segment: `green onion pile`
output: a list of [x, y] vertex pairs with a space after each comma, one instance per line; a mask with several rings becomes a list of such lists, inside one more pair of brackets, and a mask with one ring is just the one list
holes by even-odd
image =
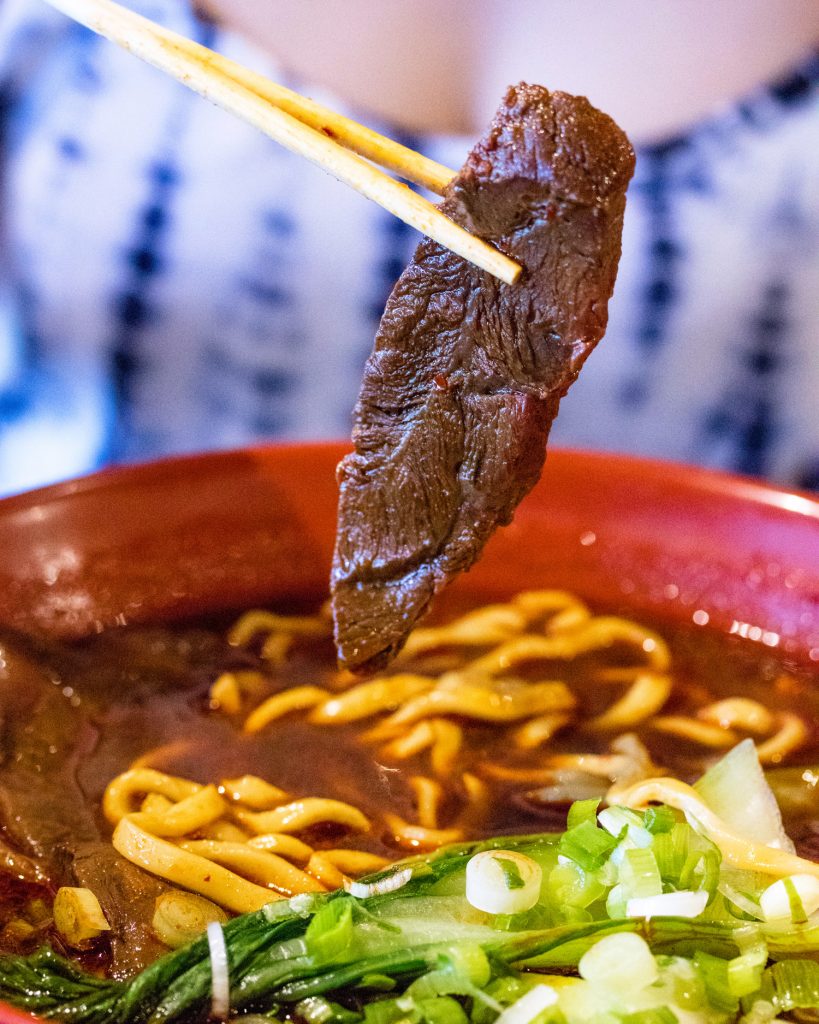
[[[223, 927], [227, 964], [214, 958], [208, 936], [165, 956], [130, 981], [92, 977], [47, 949], [32, 956], [0, 958], [0, 998], [48, 1019], [84, 1024], [206, 1021], [213, 1011], [245, 1017], [245, 1024], [291, 1019], [310, 1024], [726, 1024], [767, 1024], [792, 1011], [819, 1011], [819, 881], [815, 873], [779, 878], [730, 867], [698, 823], [663, 805], [642, 812], [581, 801], [571, 807], [565, 833], [509, 837], [445, 847], [430, 856], [408, 859], [355, 885], [354, 891], [298, 896], [235, 919]], [[720, 767], [700, 792], [731, 792], [730, 773], [738, 770], [747, 789], [747, 752]]]

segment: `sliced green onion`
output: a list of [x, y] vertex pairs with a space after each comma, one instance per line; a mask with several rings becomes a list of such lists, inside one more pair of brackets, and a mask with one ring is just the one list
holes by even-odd
[[688, 824], [678, 822], [667, 832], [654, 835], [651, 846], [662, 880], [677, 889], [699, 888], [707, 890], [710, 900], [715, 895], [718, 882], [721, 856], [717, 847], [710, 840], [694, 831]]
[[547, 907], [539, 903], [529, 910], [517, 914], [505, 915], [495, 915], [492, 922], [493, 929], [505, 932], [513, 932], [537, 930], [543, 930], [554, 924], [552, 915]]
[[605, 888], [594, 873], [588, 872], [573, 860], [561, 858], [548, 876], [547, 889], [551, 901], [557, 908], [568, 906], [585, 908], [605, 894]]
[[597, 816], [600, 826], [606, 830], [609, 834], [619, 839], [623, 836], [624, 832], [631, 828], [643, 828], [643, 818], [638, 812], [619, 806], [611, 806], [603, 809]]
[[476, 997], [480, 992], [480, 988], [461, 975], [454, 974], [445, 970], [435, 970], [426, 973], [414, 981], [406, 991], [406, 995], [416, 1000], [430, 999], [446, 995], [455, 995]]
[[755, 999], [767, 1001], [773, 1004], [778, 1014], [788, 1012], [794, 1009], [808, 1009], [819, 1010], [819, 963], [806, 960], [783, 960], [764, 971], [759, 991]]
[[417, 1024], [420, 1020], [420, 1013], [412, 1000], [405, 1000], [387, 999], [368, 1003], [364, 1008], [364, 1016], [365, 1024], [397, 1024], [401, 1021], [406, 1021], [410, 1024]]
[[542, 868], [535, 860], [521, 853], [502, 850], [485, 850], [470, 858], [466, 866], [465, 893], [467, 901], [479, 910], [495, 914], [514, 914], [523, 912], [533, 907], [539, 901], [542, 878]]
[[626, 1014], [619, 1015], [620, 1024], [678, 1024], [678, 1018], [670, 1008], [662, 1006], [646, 1009]]
[[455, 975], [461, 976], [479, 988], [484, 988], [488, 983], [491, 977], [491, 966], [484, 950], [478, 945], [474, 943], [461, 943], [450, 947], [440, 955], [439, 962], [440, 966]]
[[741, 1019], [743, 1024], [771, 1024], [777, 1017], [777, 1012], [775, 1007], [769, 1002], [757, 998]]
[[694, 918], [702, 914], [706, 907], [708, 900], [708, 892], [687, 890], [667, 893], [644, 898], [633, 898], [628, 900], [626, 908], [626, 917], [633, 917], [648, 918], [659, 916], [668, 916]]
[[760, 908], [765, 921], [790, 920], [797, 924], [805, 924], [809, 916], [819, 910], [819, 879], [813, 876], [804, 874], [795, 874], [775, 881], [763, 891], [760, 897]]
[[503, 874], [507, 889], [512, 890], [523, 888], [525, 884], [518, 866], [515, 862], [509, 858], [496, 855], [495, 860], [500, 866]]
[[406, 990], [406, 996], [419, 1000], [448, 995], [460, 995], [478, 997], [482, 989], [486, 988], [491, 976], [491, 966], [483, 949], [475, 943], [464, 943], [451, 947], [439, 957], [439, 966], [416, 979]]
[[590, 799], [574, 801], [569, 809], [567, 819], [567, 830], [575, 827], [585, 821], [589, 821], [594, 824], [597, 819], [597, 813], [600, 803], [599, 797]]
[[716, 849], [704, 851], [700, 867], [702, 874], [699, 884], [699, 888], [708, 893], [709, 903], [716, 895], [720, 877], [721, 857], [721, 853]]
[[659, 975], [657, 962], [644, 939], [634, 933], [622, 933], [605, 937], [594, 944], [579, 961], [578, 969], [581, 977], [601, 990], [619, 993], [629, 993], [642, 990], [655, 982]]
[[662, 894], [662, 882], [655, 857], [651, 849], [647, 848], [633, 848], [625, 851], [619, 871], [619, 880], [625, 899], [656, 896]]
[[672, 809], [663, 805], [661, 806], [650, 806], [644, 814], [643, 821], [643, 826], [646, 830], [655, 835], [670, 832], [676, 823], [677, 825], [677, 819]]
[[[787, 894], [790, 912], [790, 917], [795, 924], [803, 924], [807, 923], [808, 915], [805, 909], [800, 893], [795, 884], [795, 876], [781, 879], [783, 885]], [[810, 876], [804, 876], [810, 879], [810, 882], [818, 884], [817, 880]]]
[[[494, 1006], [502, 1009], [517, 1001], [520, 997], [532, 987], [532, 982], [529, 978], [516, 975], [511, 975], [494, 979], [485, 990], [484, 995], [489, 997]], [[472, 1024], [494, 1024], [499, 1011], [485, 1001], [481, 1000], [473, 1004], [471, 1015]]]
[[762, 972], [766, 962], [756, 954], [750, 953], [733, 958], [727, 963], [727, 977], [728, 987], [734, 995], [740, 998], [752, 994], [758, 990], [761, 982]]
[[750, 894], [737, 890], [727, 882], [721, 881], [718, 885], [718, 890], [728, 905], [728, 909], [733, 913], [731, 906], [735, 907], [748, 918], [755, 921], [763, 919], [762, 911], [759, 905]]
[[628, 897], [623, 886], [618, 884], [613, 887], [608, 893], [606, 903], [606, 911], [608, 916], [612, 919], [626, 918], [627, 914]]
[[729, 979], [729, 961], [698, 950], [694, 955], [693, 960], [703, 982], [709, 1003], [716, 1009], [725, 1013], [736, 1013], [739, 1006], [739, 1001], [731, 986]]
[[448, 996], [442, 996], [429, 999], [418, 1000], [416, 1004], [422, 1019], [428, 1024], [468, 1024], [468, 1018], [462, 1006], [454, 999]]
[[332, 1008], [328, 1000], [321, 996], [314, 996], [302, 1000], [295, 1005], [295, 1010], [299, 1017], [303, 1018], [308, 1024], [324, 1024], [332, 1018], [333, 1014]]
[[319, 963], [330, 962], [346, 951], [351, 944], [353, 935], [352, 898], [336, 899], [320, 908], [309, 924], [305, 933], [305, 940], [308, 952]]
[[594, 918], [591, 912], [584, 908], [566, 906], [562, 910], [562, 917], [567, 924], [581, 924], [592, 923]]
[[496, 1020], [495, 1024], [530, 1024], [546, 1010], [556, 1006], [559, 997], [557, 991], [551, 986], [544, 984], [537, 984], [504, 1010]]
[[671, 884], [677, 883], [688, 853], [688, 835], [691, 831], [690, 826], [683, 823], [678, 823], [668, 832], [658, 834], [654, 836], [651, 848], [654, 854], [662, 880]]
[[296, 1014], [308, 1024], [355, 1024], [361, 1020], [361, 1014], [347, 1009], [336, 1003], [332, 1003], [322, 996], [313, 996], [300, 1001], [295, 1007]]
[[704, 985], [700, 976], [690, 959], [684, 959], [674, 956], [658, 956], [657, 959], [663, 973], [663, 981], [669, 984], [673, 994], [671, 1000], [674, 1006], [682, 1011], [690, 1011], [699, 1012], [705, 1009], [707, 1004]]
[[617, 839], [603, 829], [596, 827], [593, 822], [587, 820], [563, 834], [559, 840], [558, 849], [562, 855], [574, 861], [587, 871], [597, 871], [608, 858], [617, 845]]

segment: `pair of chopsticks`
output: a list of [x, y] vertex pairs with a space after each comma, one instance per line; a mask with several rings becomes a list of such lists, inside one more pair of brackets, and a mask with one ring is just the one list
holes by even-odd
[[455, 172], [231, 60], [110, 0], [47, 0], [56, 9], [136, 55], [296, 153], [303, 156], [437, 242], [506, 283], [513, 284], [520, 274], [520, 266], [487, 243], [467, 232], [420, 195], [373, 166], [378, 164], [440, 195]]

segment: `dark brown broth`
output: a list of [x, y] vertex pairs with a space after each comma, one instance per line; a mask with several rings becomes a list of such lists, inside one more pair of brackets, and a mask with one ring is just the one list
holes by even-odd
[[[233, 648], [226, 642], [224, 624], [167, 628], [127, 628], [102, 634], [70, 647], [30, 648], [25, 655], [26, 671], [37, 671], [52, 689], [50, 719], [64, 714], [82, 740], [79, 751], [56, 748], [36, 770], [59, 788], [76, 782], [103, 838], [111, 835], [100, 809], [104, 787], [138, 758], [155, 750], [150, 766], [204, 783], [252, 772], [294, 794], [332, 797], [354, 803], [376, 822], [389, 810], [414, 821], [412, 794], [406, 780], [410, 774], [428, 772], [423, 755], [404, 763], [381, 764], [359, 734], [371, 723], [334, 727], [310, 725], [302, 715], [291, 715], [252, 737], [241, 733], [241, 722], [209, 708], [209, 688], [223, 669], [266, 667], [255, 652]], [[815, 673], [784, 664], [768, 648], [701, 628], [663, 625], [655, 627], [671, 645], [675, 692], [663, 713], [686, 713], [705, 700], [735, 695], [749, 696], [778, 710], [792, 709], [808, 720], [812, 739], [790, 762], [819, 764], [819, 690]], [[602, 666], [633, 663], [633, 651], [613, 649], [553, 665], [537, 664], [536, 678], [563, 678], [578, 698], [582, 716], [597, 713], [622, 693], [622, 687], [588, 683]], [[522, 797], [520, 785], [493, 783], [491, 807], [478, 829], [481, 834], [539, 830], [559, 826], [566, 808], [543, 808]], [[497, 760], [523, 769], [540, 766], [544, 752], [513, 752], [502, 728], [469, 725], [460, 771]], [[334, 659], [330, 642], [298, 645], [285, 668], [271, 674], [270, 691], [305, 683], [334, 687]], [[659, 733], [649, 727], [635, 729], [657, 762], [686, 780], [696, 776], [716, 753]], [[613, 736], [571, 728], [549, 743], [549, 751], [605, 751]], [[399, 857], [382, 829], [353, 839], [349, 845]], [[7, 724], [29, 711], [15, 700], [15, 673], [10, 672], [5, 684], [4, 709]], [[818, 813], [787, 822], [808, 843], [819, 818]], [[6, 840], [37, 859], [9, 821], [3, 822]], [[42, 867], [55, 884], [66, 884], [47, 856]], [[17, 896], [12, 893], [1, 922], [19, 914]], [[337, 841], [337, 837], [311, 836], [319, 845]], [[455, 813], [452, 797], [443, 809], [444, 818]], [[17, 759], [38, 756], [23, 750], [13, 753]]]

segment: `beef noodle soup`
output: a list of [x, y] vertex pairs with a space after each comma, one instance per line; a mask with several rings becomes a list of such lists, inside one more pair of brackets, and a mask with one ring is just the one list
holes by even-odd
[[[384, 675], [365, 681], [337, 669], [325, 610], [250, 611], [231, 623], [112, 630], [72, 646], [7, 638], [2, 646], [2, 898], [0, 943], [6, 952], [27, 952], [46, 941], [95, 970], [128, 976], [177, 943], [160, 910], [182, 892], [192, 914], [222, 920], [296, 893], [332, 890], [408, 854], [471, 838], [563, 828], [568, 804], [665, 772], [689, 781], [744, 737], [751, 737], [783, 803], [787, 827], [805, 856], [818, 849], [812, 765], [819, 762], [819, 703], [810, 671], [783, 663], [767, 644], [710, 632], [706, 626], [668, 627], [596, 609], [564, 591], [537, 591], [471, 609], [445, 600], [434, 624], [415, 630], [404, 652]], [[62, 886], [91, 891], [105, 914], [100, 929], [76, 941], [54, 926], [54, 895]]]

